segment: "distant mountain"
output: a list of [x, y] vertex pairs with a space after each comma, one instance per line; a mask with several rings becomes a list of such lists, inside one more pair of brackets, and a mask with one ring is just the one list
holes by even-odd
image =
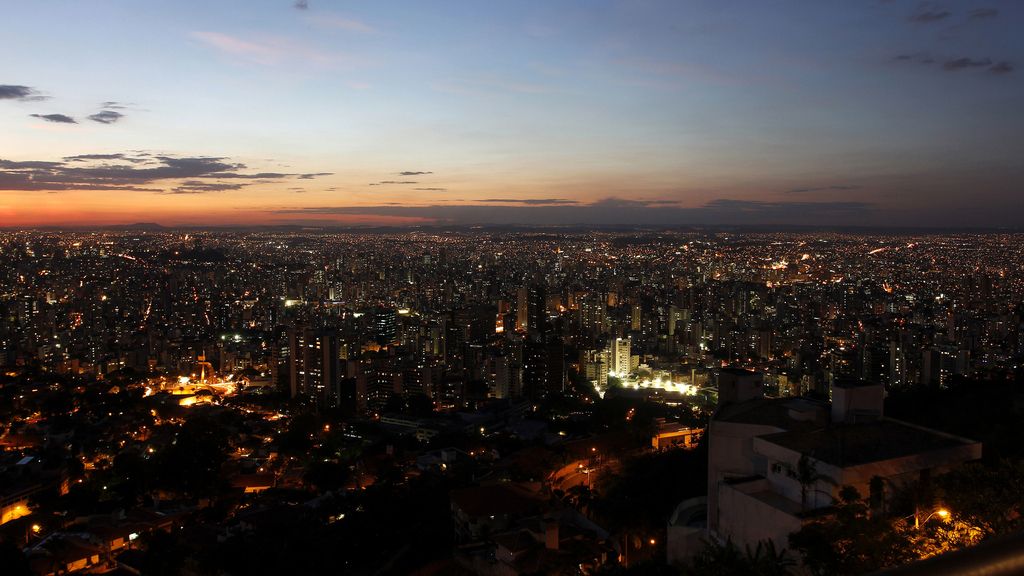
[[151, 231], [166, 231], [168, 228], [159, 224], [151, 222], [139, 222], [141, 223], [136, 223], [121, 225], [113, 225], [105, 226], [104, 228], [112, 230], [128, 230]]

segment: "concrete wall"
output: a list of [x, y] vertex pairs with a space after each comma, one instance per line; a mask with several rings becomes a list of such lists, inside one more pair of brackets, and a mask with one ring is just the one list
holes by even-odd
[[766, 479], [739, 485], [722, 485], [720, 492], [720, 510], [721, 526], [718, 535], [724, 539], [730, 538], [741, 549], [748, 545], [753, 549], [759, 541], [772, 540], [778, 550], [788, 548], [788, 534], [799, 530], [802, 525], [801, 520], [795, 516], [752, 496], [751, 492], [771, 489]]
[[678, 505], [670, 518], [667, 526], [666, 541], [666, 552], [667, 562], [672, 565], [680, 565], [686, 563], [703, 548], [706, 538], [706, 520], [707, 498], [702, 496], [685, 500]]
[[754, 475], [765, 475], [767, 459], [753, 450], [753, 437], [781, 431], [778, 427], [715, 421], [711, 420], [709, 427], [708, 527], [713, 533], [718, 527], [718, 487], [724, 479]]

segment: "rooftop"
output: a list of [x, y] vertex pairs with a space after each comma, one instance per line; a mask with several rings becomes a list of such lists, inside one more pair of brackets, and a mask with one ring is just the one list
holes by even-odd
[[812, 457], [817, 460], [836, 466], [847, 467], [975, 444], [976, 442], [890, 419], [876, 421], [835, 425], [811, 430], [794, 430], [761, 436], [761, 440], [787, 448]]
[[805, 398], [794, 397], [773, 399], [758, 398], [722, 406], [714, 416], [714, 421], [770, 426], [785, 430], [806, 430], [821, 426], [827, 417], [827, 404]]

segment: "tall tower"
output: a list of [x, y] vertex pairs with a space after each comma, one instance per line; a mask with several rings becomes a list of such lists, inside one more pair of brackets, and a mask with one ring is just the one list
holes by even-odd
[[214, 371], [211, 363], [206, 360], [205, 352], [201, 352], [198, 356], [196, 364], [200, 371], [200, 384], [205, 385], [208, 377], [212, 376]]
[[323, 405], [327, 403], [331, 392], [336, 390], [340, 376], [340, 366], [338, 350], [338, 337], [330, 331], [295, 328], [289, 330], [289, 356], [290, 394], [292, 398], [298, 397], [313, 405]]
[[616, 373], [621, 375], [628, 374], [631, 368], [631, 341], [627, 338], [617, 338], [613, 341], [612, 348], [612, 365], [611, 370]]
[[527, 331], [528, 325], [528, 290], [526, 287], [522, 287], [517, 290], [516, 297], [516, 331], [523, 332]]
[[528, 332], [532, 335], [538, 335], [542, 336], [548, 332], [546, 305], [546, 291], [544, 286], [536, 284], [529, 288], [528, 303]]
[[395, 340], [397, 333], [397, 315], [395, 309], [381, 308], [375, 312], [374, 319], [374, 330], [377, 343], [383, 346], [388, 344]]

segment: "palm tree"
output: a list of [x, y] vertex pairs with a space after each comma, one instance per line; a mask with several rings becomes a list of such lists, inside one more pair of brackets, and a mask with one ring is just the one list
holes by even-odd
[[804, 511], [807, 509], [807, 498], [810, 492], [816, 493], [819, 491], [814, 488], [819, 482], [824, 482], [833, 486], [837, 485], [836, 481], [829, 476], [818, 471], [814, 460], [802, 453], [795, 468], [790, 465], [785, 465], [790, 477], [795, 478], [801, 487], [801, 505]]

